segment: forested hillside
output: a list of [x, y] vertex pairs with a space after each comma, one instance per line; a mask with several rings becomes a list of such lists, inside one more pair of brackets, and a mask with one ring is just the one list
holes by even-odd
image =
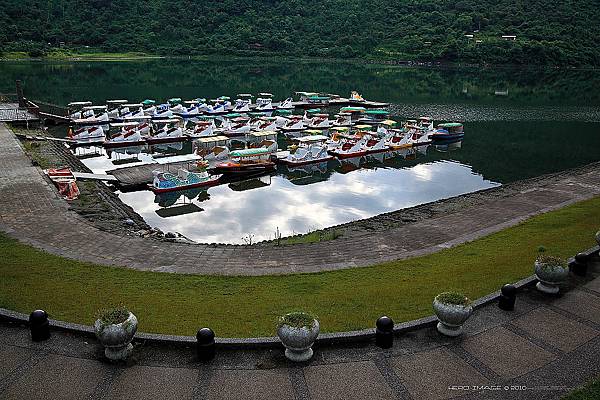
[[[566, 65], [600, 65], [600, 8], [597, 0], [559, 1], [539, 0], [313, 0], [81, 0], [3, 0], [0, 10], [0, 46], [3, 51], [26, 51], [36, 56], [63, 43], [66, 48], [90, 48], [111, 52], [138, 51], [170, 55], [225, 54], [246, 55], [259, 53], [342, 58], [363, 57], [401, 60]], [[516, 35], [516, 41], [502, 40], [500, 35]]]

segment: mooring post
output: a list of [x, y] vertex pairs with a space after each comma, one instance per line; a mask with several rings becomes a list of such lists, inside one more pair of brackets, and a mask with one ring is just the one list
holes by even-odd
[[44, 310], [35, 310], [30, 314], [29, 318], [29, 322], [31, 334], [31, 340], [37, 342], [47, 340], [50, 336], [49, 324], [48, 315]]
[[391, 348], [393, 344], [393, 331], [394, 323], [391, 318], [386, 316], [381, 316], [376, 322], [376, 345], [379, 347], [384, 349]]
[[588, 255], [584, 253], [578, 253], [574, 258], [569, 264], [569, 269], [576, 275], [586, 277], [587, 271]]
[[514, 285], [510, 284], [505, 284], [501, 289], [501, 293], [498, 304], [499, 308], [506, 311], [513, 311], [515, 306], [516, 298], [516, 289]]
[[18, 100], [19, 107], [23, 107], [21, 108], [27, 107], [27, 105], [23, 94], [22, 81], [20, 80], [16, 80], [16, 92]]
[[209, 361], [215, 357], [215, 335], [213, 331], [209, 328], [201, 328], [197, 333], [196, 337], [197, 339], [197, 355], [199, 360], [205, 361]]

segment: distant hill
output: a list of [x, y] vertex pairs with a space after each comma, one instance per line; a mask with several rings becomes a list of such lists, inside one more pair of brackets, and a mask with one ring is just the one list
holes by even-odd
[[[0, 9], [0, 45], [4, 51], [26, 51], [35, 56], [63, 43], [67, 48], [88, 46], [94, 49], [111, 52], [138, 51], [167, 55], [226, 54], [244, 55], [267, 54], [346, 58], [361, 57], [401, 60], [464, 62], [499, 64], [600, 65], [600, 8], [597, 0], [560, 1], [540, 0], [319, 0], [83, 0], [4, 0]], [[503, 39], [502, 35], [515, 35], [517, 40]]]

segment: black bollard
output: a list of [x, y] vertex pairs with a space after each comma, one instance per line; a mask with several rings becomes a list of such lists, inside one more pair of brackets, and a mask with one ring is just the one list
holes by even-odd
[[48, 315], [45, 311], [41, 310], [35, 310], [30, 314], [29, 318], [29, 322], [31, 334], [31, 339], [36, 342], [41, 341], [47, 340], [50, 336], [50, 331], [49, 326]]
[[587, 268], [588, 256], [584, 253], [579, 253], [575, 256], [574, 260], [569, 263], [569, 268], [572, 273], [579, 276], [586, 276], [587, 272]]
[[510, 284], [505, 284], [501, 289], [501, 293], [498, 305], [500, 309], [507, 311], [513, 311], [514, 309], [516, 298], [516, 289], [514, 285]]
[[197, 339], [197, 355], [200, 360], [207, 361], [213, 359], [215, 356], [215, 335], [213, 331], [209, 328], [201, 328], [197, 333], [196, 337]]
[[386, 316], [381, 316], [376, 322], [376, 345], [379, 347], [384, 349], [391, 348], [393, 344], [393, 331], [394, 323], [392, 319]]

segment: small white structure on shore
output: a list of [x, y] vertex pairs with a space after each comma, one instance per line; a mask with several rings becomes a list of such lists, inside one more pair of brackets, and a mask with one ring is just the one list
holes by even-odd
[[500, 37], [504, 40], [515, 41], [516, 39], [516, 35], [503, 35]]

